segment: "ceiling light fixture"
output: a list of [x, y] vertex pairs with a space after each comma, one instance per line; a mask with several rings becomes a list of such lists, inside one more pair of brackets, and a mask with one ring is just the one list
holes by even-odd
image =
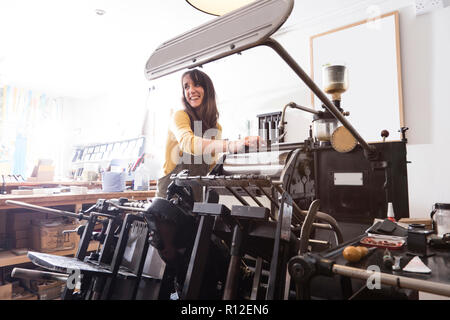
[[237, 9], [243, 6], [255, 1], [256, 0], [185, 0], [196, 9], [211, 15], [220, 16]]
[[101, 9], [96, 9], [95, 12], [96, 14], [101, 16], [105, 14], [107, 12], [105, 10]]

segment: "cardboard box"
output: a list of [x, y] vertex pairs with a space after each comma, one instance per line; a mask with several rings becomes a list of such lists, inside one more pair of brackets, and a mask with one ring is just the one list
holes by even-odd
[[431, 219], [415, 218], [402, 218], [397, 222], [409, 225], [410, 224], [423, 224], [425, 225], [425, 229], [430, 230], [432, 229], [432, 221]]
[[75, 249], [76, 246], [79, 240], [79, 236], [75, 233], [62, 234], [64, 230], [74, 230], [79, 224], [74, 220], [69, 222], [64, 219], [57, 219], [55, 220], [44, 220], [37, 224], [33, 224], [31, 228], [31, 237], [29, 245], [32, 249], [41, 252], [50, 252]]
[[61, 296], [65, 288], [65, 283], [60, 281], [47, 281], [49, 282], [40, 283], [36, 283], [36, 289], [35, 291], [39, 297], [40, 300], [51, 300], [61, 298]]
[[[28, 233], [32, 223], [38, 221], [47, 219], [47, 214], [39, 212], [8, 212], [6, 219], [6, 227], [5, 233], [13, 236], [11, 237], [20, 239], [24, 232]], [[19, 237], [16, 236], [19, 235]]]
[[10, 300], [12, 297], [12, 283], [8, 283], [0, 286], [0, 300]]
[[53, 181], [55, 168], [52, 164], [53, 161], [50, 159], [39, 159], [38, 163], [34, 168], [32, 172], [30, 177], [26, 180], [31, 181]]
[[38, 300], [38, 295], [30, 293], [31, 292], [26, 292], [22, 293], [14, 294], [12, 296], [12, 300]]
[[31, 224], [36, 224], [43, 220], [46, 220], [48, 216], [48, 214], [40, 212], [39, 212], [33, 211], [35, 212], [31, 212]]

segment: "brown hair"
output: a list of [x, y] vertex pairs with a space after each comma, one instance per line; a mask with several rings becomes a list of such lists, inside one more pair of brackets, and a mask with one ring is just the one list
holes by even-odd
[[196, 86], [201, 86], [204, 90], [204, 96], [202, 104], [199, 108], [192, 108], [188, 102], [184, 94], [183, 84], [182, 87], [182, 103], [183, 103], [185, 112], [189, 115], [191, 123], [191, 128], [195, 128], [193, 127], [194, 121], [202, 121], [202, 134], [207, 130], [213, 128], [217, 128], [217, 123], [219, 115], [217, 108], [216, 101], [216, 96], [214, 86], [209, 76], [205, 73], [197, 69], [196, 69], [185, 72], [180, 79], [182, 79], [186, 76], [190, 77]]

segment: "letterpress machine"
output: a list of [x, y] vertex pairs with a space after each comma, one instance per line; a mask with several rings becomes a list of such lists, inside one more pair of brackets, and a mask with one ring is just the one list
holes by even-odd
[[[194, 203], [193, 212], [201, 217], [182, 295], [183, 299], [198, 297], [208, 247], [202, 239], [214, 234], [229, 245], [230, 260], [223, 297], [230, 300], [239, 296], [240, 283], [239, 272], [243, 264], [253, 271], [250, 298], [289, 299], [290, 283], [285, 262], [294, 256], [302, 257], [307, 252], [317, 252], [332, 247], [363, 233], [376, 218], [385, 218], [388, 204], [392, 202], [397, 218], [409, 217], [405, 128], [401, 128], [403, 141], [368, 144], [346, 118], [347, 114], [341, 107], [341, 95], [346, 89], [347, 82], [345, 66], [328, 66], [324, 93], [277, 41], [270, 37], [286, 20], [292, 11], [294, 0], [257, 1], [163, 43], [149, 58], [145, 72], [149, 81], [186, 68], [193, 68], [259, 46], [267, 46], [277, 53], [322, 102], [324, 110], [318, 111], [300, 106], [293, 102], [287, 104], [283, 111], [279, 125], [278, 140], [270, 144], [268, 149], [225, 156], [208, 176], [190, 176], [188, 171], [172, 177], [178, 186], [202, 186], [207, 200], [209, 194], [231, 195], [240, 203], [229, 208], [223, 203]], [[280, 143], [284, 135], [284, 111], [288, 106], [314, 114], [315, 134], [298, 143]], [[249, 257], [254, 261], [249, 267], [244, 260]], [[299, 278], [291, 264], [290, 273]], [[297, 297], [306, 297], [298, 289]], [[380, 136], [385, 137], [390, 133], [382, 131]], [[268, 274], [266, 284], [262, 278]], [[327, 93], [332, 95], [332, 101], [327, 97]]]
[[[324, 111], [311, 110], [291, 102], [285, 106], [314, 113], [315, 133], [297, 143], [282, 143], [273, 140], [265, 150], [248, 150], [244, 153], [224, 155], [207, 176], [192, 176], [187, 170], [172, 176], [166, 199], [155, 198], [146, 203], [136, 204], [125, 199], [97, 203], [89, 215], [83, 215], [82, 220], [103, 216], [106, 229], [99, 235], [94, 235], [91, 223], [81, 234], [81, 252], [71, 260], [62, 261], [48, 255], [31, 253], [33, 262], [53, 270], [66, 272], [76, 262], [85, 275], [80, 290], [84, 299], [109, 299], [122, 292], [131, 283], [129, 298], [136, 298], [149, 245], [161, 252], [171, 252], [172, 259], [167, 260], [159, 288], [151, 287], [152, 297], [164, 299], [275, 299], [310, 298], [310, 279], [318, 274], [358, 277], [354, 270], [346, 270], [327, 259], [347, 241], [363, 233], [375, 218], [385, 218], [388, 204], [392, 202], [397, 218], [409, 217], [406, 160], [406, 140], [368, 144], [347, 120], [340, 104], [340, 94], [345, 91], [345, 70], [339, 66], [330, 68], [329, 84], [324, 93], [309, 77], [279, 43], [269, 37], [286, 21], [294, 5], [294, 0], [260, 0], [225, 15], [162, 44], [150, 57], [146, 66], [146, 75], [149, 81], [186, 68], [193, 68], [227, 56], [262, 45], [272, 48], [289, 66], [323, 103]], [[86, 245], [92, 239], [99, 239], [102, 247], [98, 257], [86, 257]], [[202, 187], [203, 202], [194, 202], [192, 187]], [[337, 285], [345, 292], [341, 297], [348, 297], [348, 284], [343, 280]], [[279, 137], [284, 135], [284, 111], [281, 118]], [[140, 239], [131, 251], [130, 239]], [[135, 224], [140, 225], [139, 231], [132, 232]], [[325, 94], [332, 94], [333, 102]]]

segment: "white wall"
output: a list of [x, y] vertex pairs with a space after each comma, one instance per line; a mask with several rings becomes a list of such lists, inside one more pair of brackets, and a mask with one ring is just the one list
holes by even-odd
[[450, 203], [450, 171], [448, 166], [450, 135], [450, 127], [447, 120], [450, 116], [450, 92], [447, 79], [450, 68], [450, 8], [446, 8], [430, 14], [415, 18], [412, 9], [405, 9], [401, 11], [403, 75], [406, 123], [410, 128], [408, 150], [408, 159], [413, 162], [409, 165], [409, 180], [410, 214], [414, 217], [429, 216], [432, 204], [439, 202]]
[[142, 133], [142, 128], [144, 120], [148, 88], [137, 88], [119, 91], [115, 94], [111, 94], [88, 99], [64, 98], [63, 111], [63, 125], [64, 129], [62, 133], [65, 144], [61, 152], [64, 158], [62, 172], [63, 176], [68, 176], [70, 172], [70, 164], [73, 154], [74, 146], [124, 140], [139, 137]]
[[[329, 14], [309, 20], [296, 21], [288, 20], [290, 26], [281, 30], [274, 36], [308, 73], [310, 69], [309, 38], [313, 35], [372, 17], [374, 12], [387, 13], [396, 10], [400, 11], [400, 33], [405, 125], [411, 129], [407, 132], [408, 144], [408, 160], [412, 162], [408, 167], [408, 175], [410, 210], [410, 217], [428, 218], [433, 204], [437, 202], [450, 203], [450, 172], [448, 168], [450, 133], [448, 122], [450, 118], [450, 92], [448, 84], [448, 74], [450, 70], [450, 6], [422, 16], [416, 16], [413, 0], [375, 1], [362, 1], [361, 5], [342, 10], [333, 15]], [[260, 53], [254, 60], [261, 70], [268, 71], [266, 77], [282, 78], [285, 80], [267, 81], [268, 87], [256, 80], [257, 86], [252, 86], [247, 78], [247, 74], [261, 78], [252, 68], [257, 68], [249, 61], [245, 61], [237, 68], [243, 80], [239, 85], [247, 92], [255, 92], [251, 98], [244, 98], [233, 101], [239, 114], [253, 116], [259, 113], [281, 110], [282, 106], [291, 101], [308, 106], [310, 102], [309, 92], [295, 77], [291, 77], [292, 72], [278, 65], [279, 58], [275, 56], [269, 57]], [[292, 111], [287, 114], [288, 132], [287, 141], [302, 141], [306, 136], [310, 118], [302, 112]], [[233, 122], [226, 121], [226, 126], [237, 126], [235, 117]], [[370, 119], [383, 124], [383, 114], [377, 119]], [[231, 101], [223, 101], [227, 108], [231, 105]]]

